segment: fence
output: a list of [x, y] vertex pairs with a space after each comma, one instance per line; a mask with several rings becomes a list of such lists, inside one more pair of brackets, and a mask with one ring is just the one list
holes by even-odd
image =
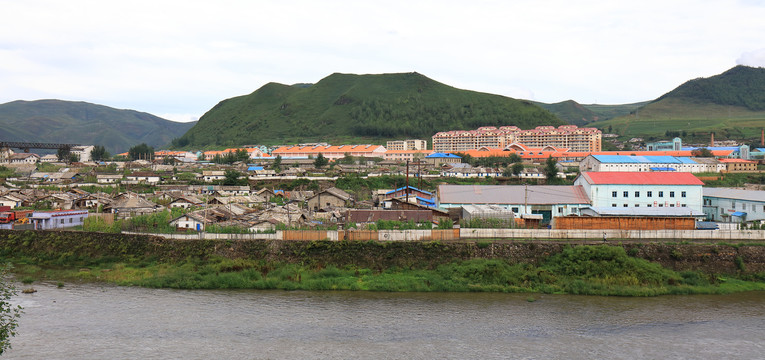
[[162, 234], [128, 233], [158, 236], [171, 239], [187, 240], [204, 239], [249, 240], [277, 240], [306, 241], [319, 240], [344, 241], [438, 241], [483, 239], [566, 240], [598, 240], [605, 239], [611, 241], [625, 240], [630, 241], [653, 240], [676, 241], [674, 242], [699, 240], [719, 242], [734, 241], [765, 241], [765, 230], [629, 230], [529, 229], [481, 229], [463, 228], [461, 229], [437, 230], [381, 230], [377, 231], [361, 230], [320, 231], [312, 230], [291, 230], [277, 231], [273, 234], [225, 234], [209, 233], [179, 234]]

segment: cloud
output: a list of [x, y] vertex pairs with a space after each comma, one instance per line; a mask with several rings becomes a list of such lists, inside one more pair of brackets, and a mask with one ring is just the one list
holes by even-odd
[[735, 62], [740, 65], [744, 65], [754, 67], [765, 67], [765, 48], [752, 51], [743, 53]]

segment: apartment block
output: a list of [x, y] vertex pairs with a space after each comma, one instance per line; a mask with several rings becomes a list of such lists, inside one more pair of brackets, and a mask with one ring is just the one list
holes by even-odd
[[539, 147], [552, 146], [556, 148], [566, 148], [574, 152], [584, 152], [601, 151], [601, 144], [602, 134], [600, 130], [593, 128], [580, 128], [574, 125], [563, 125], [558, 127], [550, 126], [539, 126], [534, 129], [522, 130], [515, 126], [506, 126], [498, 127], [488, 126], [469, 131], [457, 130], [437, 133], [432, 137], [433, 150], [437, 152], [450, 151], [464, 151], [482, 148], [504, 148], [513, 144], [522, 144], [529, 147]]

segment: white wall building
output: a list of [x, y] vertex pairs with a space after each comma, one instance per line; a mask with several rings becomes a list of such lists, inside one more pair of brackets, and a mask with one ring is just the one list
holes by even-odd
[[702, 190], [703, 182], [690, 173], [684, 172], [582, 172], [575, 181], [575, 185], [581, 185], [589, 197], [593, 207], [686, 207], [702, 213]]

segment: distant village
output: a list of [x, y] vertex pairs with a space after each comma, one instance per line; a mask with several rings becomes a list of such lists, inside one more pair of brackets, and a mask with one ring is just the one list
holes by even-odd
[[[180, 233], [198, 233], [237, 229], [243, 233], [262, 233], [285, 229], [380, 229], [384, 226], [403, 229], [422, 228], [450, 229], [464, 227], [476, 228], [670, 230], [761, 228], [765, 215], [765, 193], [757, 183], [743, 188], [704, 187], [704, 181], [738, 173], [761, 174], [765, 147], [715, 143], [684, 146], [680, 137], [643, 145], [641, 150], [602, 151], [603, 134], [597, 129], [567, 125], [558, 127], [542, 126], [526, 131], [513, 126], [482, 127], [475, 130], [439, 132], [428, 141], [421, 139], [390, 141], [384, 145], [333, 145], [321, 143], [267, 147], [254, 145], [217, 151], [161, 151], [131, 159], [129, 153], [119, 154], [108, 160], [93, 161], [94, 145], [66, 148], [74, 157], [63, 158], [58, 154], [39, 155], [28, 149], [0, 148], [0, 161], [5, 179], [0, 188], [0, 228], [49, 230], [82, 227], [95, 222], [107, 224], [168, 212], [165, 224], [150, 225]], [[392, 187], [359, 190], [339, 187], [339, 179], [395, 178]], [[501, 165], [483, 159], [514, 159]], [[236, 160], [225, 163], [216, 160], [236, 154]], [[153, 232], [151, 227], [135, 228], [140, 231]], [[432, 185], [424, 189], [422, 180]], [[285, 182], [301, 185], [285, 187]]]

